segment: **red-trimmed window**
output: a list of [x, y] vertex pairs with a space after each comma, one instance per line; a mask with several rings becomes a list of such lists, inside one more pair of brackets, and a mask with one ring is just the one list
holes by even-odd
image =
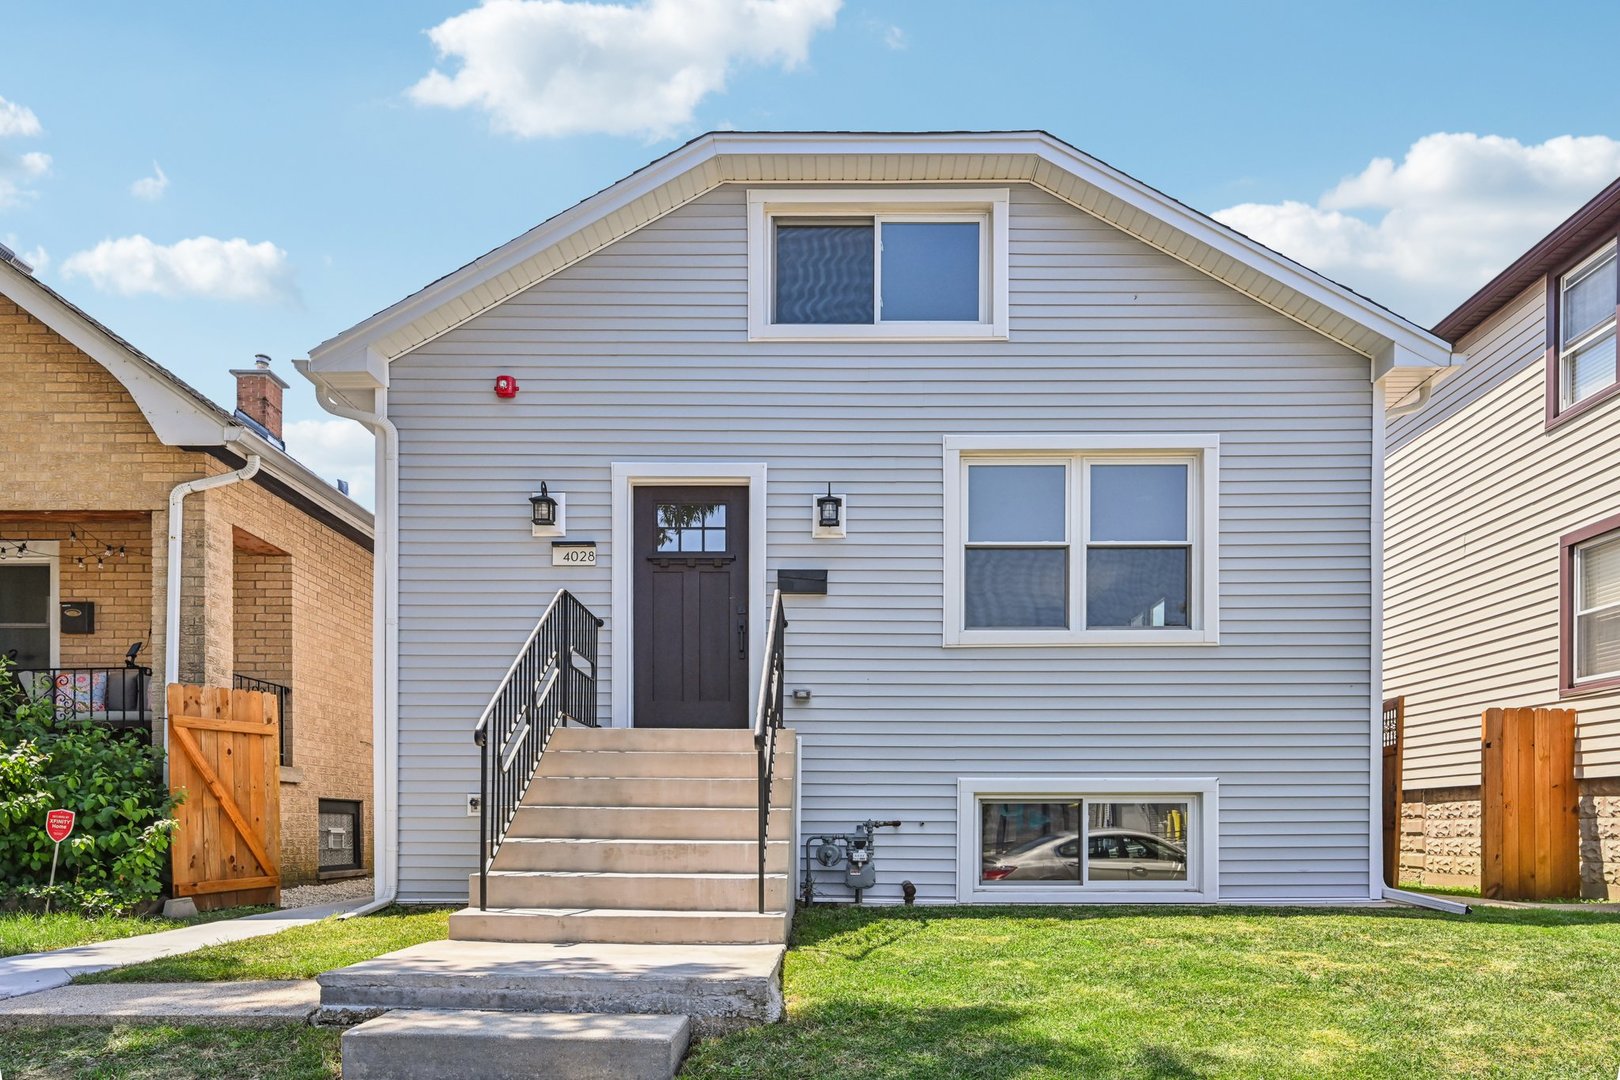
[[1560, 685], [1565, 694], [1620, 686], [1620, 517], [1611, 518], [1571, 533], [1561, 539], [1562, 639], [1560, 653]]
[[1579, 412], [1620, 391], [1620, 359], [1616, 346], [1616, 315], [1620, 302], [1620, 275], [1617, 271], [1617, 245], [1613, 240], [1562, 273], [1549, 277], [1548, 316], [1548, 422]]

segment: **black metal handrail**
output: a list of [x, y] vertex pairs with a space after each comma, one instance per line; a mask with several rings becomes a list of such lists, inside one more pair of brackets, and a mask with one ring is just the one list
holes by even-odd
[[50, 702], [56, 721], [85, 720], [141, 735], [151, 743], [151, 719], [148, 691], [151, 668], [133, 664], [121, 666], [75, 667], [5, 667], [0, 674], [0, 693], [17, 695], [24, 702]]
[[292, 764], [290, 750], [291, 704], [291, 687], [271, 681], [238, 673], [233, 675], [233, 689], [237, 689], [272, 694], [278, 699], [279, 731], [279, 752], [281, 765], [288, 766]]
[[777, 732], [783, 728], [785, 645], [786, 620], [780, 589], [773, 596], [759, 697], [754, 726], [754, 740], [757, 758], [758, 792], [758, 910], [762, 915], [766, 909], [766, 873], [768, 830]]
[[560, 590], [547, 607], [476, 724], [472, 737], [480, 750], [480, 834], [479, 909], [487, 909], [487, 875], [550, 737], [559, 725], [570, 722], [597, 727], [596, 679], [598, 655], [598, 632], [603, 622], [566, 590]]

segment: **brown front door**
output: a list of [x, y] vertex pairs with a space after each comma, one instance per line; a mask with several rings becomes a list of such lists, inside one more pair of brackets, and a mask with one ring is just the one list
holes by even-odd
[[748, 488], [740, 486], [654, 487], [635, 488], [633, 513], [634, 723], [636, 727], [739, 728], [748, 727], [748, 533]]

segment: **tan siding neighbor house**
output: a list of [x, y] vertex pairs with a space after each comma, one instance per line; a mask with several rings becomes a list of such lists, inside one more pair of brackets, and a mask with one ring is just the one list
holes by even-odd
[[1480, 720], [1487, 707], [1559, 707], [1576, 709], [1582, 879], [1585, 896], [1620, 897], [1620, 376], [1615, 363], [1615, 240], [1620, 227], [1619, 181], [1555, 230], [1434, 329], [1466, 360], [1457, 375], [1437, 385], [1422, 407], [1391, 422], [1387, 440], [1385, 693], [1405, 698], [1402, 877], [1423, 884], [1472, 884], [1480, 874]]
[[[280, 379], [264, 363], [238, 372], [239, 407], [234, 415], [214, 405], [10, 261], [0, 257], [0, 357], [8, 391], [0, 397], [0, 633], [0, 654], [9, 657], [27, 694], [50, 682], [60, 703], [65, 679], [75, 688], [72, 712], [162, 738], [165, 680], [270, 690], [287, 703], [280, 784], [283, 886], [368, 871], [372, 780], [370, 674], [372, 526], [370, 514], [290, 457], [281, 444]], [[177, 642], [169, 639], [169, 510], [176, 485], [225, 476], [252, 460], [260, 469], [243, 482], [192, 492], [184, 498]], [[359, 831], [333, 835], [335, 817], [347, 818], [360, 809]]]

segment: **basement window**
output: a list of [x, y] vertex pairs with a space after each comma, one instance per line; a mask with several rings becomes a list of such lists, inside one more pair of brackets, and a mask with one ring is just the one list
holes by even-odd
[[1006, 190], [906, 189], [882, 191], [750, 191], [749, 196], [749, 329], [751, 338], [830, 339], [886, 338], [920, 340], [1006, 337]]
[[360, 870], [363, 866], [363, 859], [361, 803], [357, 801], [321, 799], [318, 803], [318, 870], [323, 873], [339, 871]]
[[1025, 779], [964, 779], [959, 781], [959, 899], [968, 902], [1077, 902], [1161, 898], [1176, 900], [1213, 897], [1215, 868], [1211, 835], [1217, 786], [1212, 778], [1103, 779], [1074, 777]]

